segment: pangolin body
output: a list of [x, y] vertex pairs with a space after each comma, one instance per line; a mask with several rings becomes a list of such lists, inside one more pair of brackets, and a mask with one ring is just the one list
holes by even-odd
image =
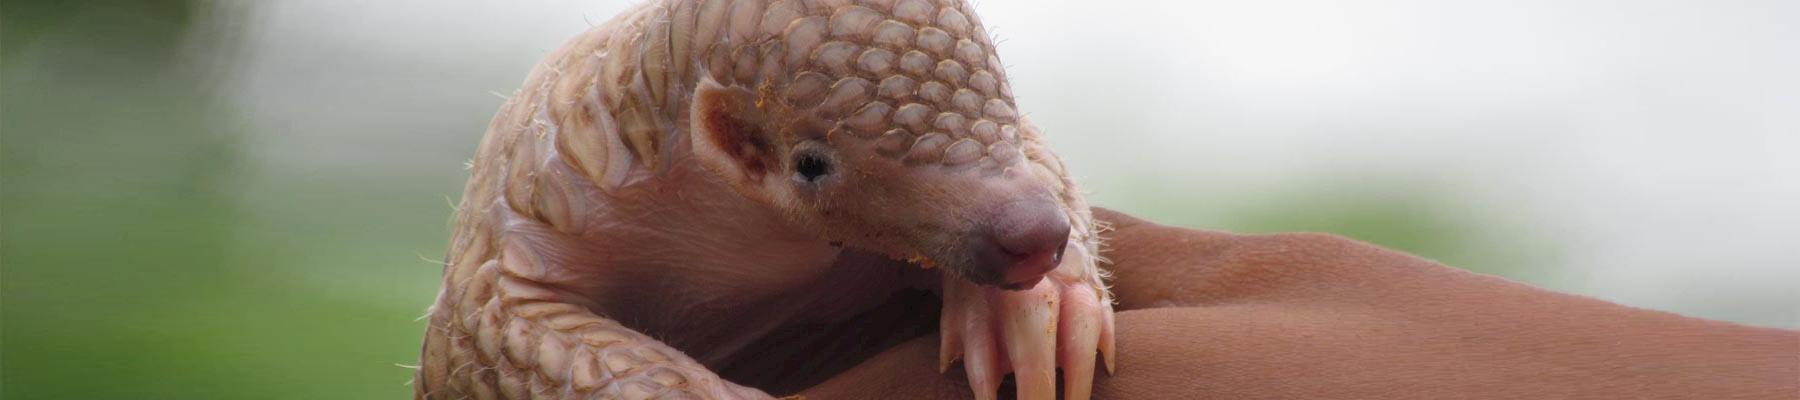
[[[418, 398], [647, 398], [651, 397], [762, 398], [768, 394], [727, 382], [694, 358], [609, 314], [621, 304], [593, 294], [632, 285], [606, 265], [651, 257], [677, 258], [681, 254], [619, 255], [618, 250], [569, 251], [570, 243], [607, 243], [619, 229], [654, 230], [658, 227], [621, 227], [620, 215], [656, 212], [662, 204], [749, 204], [733, 200], [694, 200], [738, 196], [694, 168], [690, 137], [696, 89], [709, 84], [746, 91], [775, 119], [814, 121], [819, 141], [862, 149], [908, 167], [977, 177], [1020, 173], [1043, 180], [1069, 220], [1074, 265], [1053, 271], [1094, 304], [1110, 304], [1095, 264], [1096, 229], [1085, 202], [1034, 128], [1021, 118], [991, 40], [969, 5], [961, 0], [671, 0], [645, 2], [576, 38], [546, 58], [501, 109], [481, 142], [457, 216], [440, 292], [430, 314], [415, 385]], [[975, 301], [985, 295], [946, 284], [946, 301]], [[1110, 324], [1110, 306], [1102, 314], [1072, 320], [1091, 325]], [[1055, 298], [1049, 315], [1032, 320], [1056, 330]], [[946, 340], [946, 363], [963, 351]], [[1048, 382], [1047, 369], [1019, 381]], [[998, 376], [974, 383], [991, 393]], [[1110, 355], [1111, 337], [1102, 337], [1098, 346]], [[666, 238], [706, 232], [658, 232]], [[946, 322], [966, 316], [946, 310]], [[738, 243], [718, 242], [707, 248], [727, 248]], [[1089, 373], [1094, 343], [1087, 343]], [[670, 273], [709, 271], [704, 266]]]

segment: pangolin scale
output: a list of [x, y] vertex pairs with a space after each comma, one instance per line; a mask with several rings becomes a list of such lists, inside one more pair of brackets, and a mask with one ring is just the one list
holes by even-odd
[[[969, 5], [961, 0], [670, 0], [645, 2], [584, 33], [545, 58], [495, 116], [471, 166], [471, 176], [457, 212], [441, 290], [432, 307], [415, 384], [417, 398], [767, 398], [767, 393], [728, 382], [687, 354], [606, 316], [604, 307], [580, 300], [551, 282], [584, 277], [555, 267], [572, 262], [518, 237], [524, 232], [608, 240], [587, 230], [599, 223], [591, 200], [666, 188], [645, 183], [684, 173], [694, 90], [704, 82], [748, 90], [789, 117], [826, 120], [825, 141], [871, 146], [875, 153], [916, 167], [992, 176], [1014, 168], [1046, 179], [1069, 217], [1077, 267], [1056, 270], [1097, 304], [1111, 304], [1095, 260], [1098, 228], [1061, 162], [1044, 145], [1037, 130], [1021, 117], [991, 40]], [[1111, 369], [1110, 306], [1101, 316], [1080, 321], [1106, 325], [1097, 344]], [[673, 197], [730, 195], [717, 190], [654, 194]], [[962, 351], [946, 340], [945, 363]], [[1049, 382], [1050, 377], [1033, 375], [1019, 381]]]

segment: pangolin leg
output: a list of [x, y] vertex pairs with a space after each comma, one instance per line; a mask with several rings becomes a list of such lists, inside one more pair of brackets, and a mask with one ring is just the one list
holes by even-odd
[[678, 350], [574, 304], [558, 301], [556, 293], [510, 273], [502, 261], [522, 258], [497, 257], [478, 266], [464, 285], [448, 285], [433, 309], [430, 327], [415, 384], [415, 397], [423, 399], [502, 398], [525, 399], [643, 398], [675, 396], [713, 399], [770, 398], [767, 394], [727, 382]]

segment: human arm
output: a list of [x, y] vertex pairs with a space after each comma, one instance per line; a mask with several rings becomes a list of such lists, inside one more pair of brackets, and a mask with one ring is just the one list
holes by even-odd
[[[1096, 207], [1095, 216], [1114, 225], [1104, 255], [1112, 260], [1113, 288], [1118, 297], [1118, 374], [1096, 378], [1095, 398], [1531, 398], [1796, 398], [1800, 393], [1800, 333], [1693, 318], [1544, 290], [1504, 279], [1458, 270], [1424, 259], [1335, 236], [1316, 234], [1241, 235], [1164, 226]], [[923, 373], [932, 356], [928, 338], [899, 346], [811, 390], [812, 398], [957, 398], [957, 374], [938, 376]]]

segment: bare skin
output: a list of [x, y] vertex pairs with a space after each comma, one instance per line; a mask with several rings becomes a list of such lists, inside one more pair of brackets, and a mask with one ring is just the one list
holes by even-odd
[[1065, 399], [1086, 399], [1097, 363], [1112, 369], [1112, 301], [1098, 266], [1099, 224], [1041, 135], [1018, 111], [988, 35], [963, 0], [667, 0], [646, 2], [583, 34], [546, 58], [496, 116], [479, 149], [457, 218], [441, 290], [430, 317], [415, 387], [417, 398], [538, 398], [641, 397], [762, 398], [829, 377], [883, 343], [897, 343], [912, 333], [863, 327], [846, 352], [804, 352], [844, 336], [803, 332], [807, 326], [839, 329], [908, 290], [942, 297], [936, 371], [961, 360], [972, 396], [993, 397], [1006, 374], [1013, 375], [1021, 399], [1054, 399], [1060, 368]]
[[[1111, 399], [1216, 398], [1249, 399], [1339, 398], [1348, 399], [1538, 398], [1603, 399], [1800, 399], [1800, 332], [1696, 319], [1546, 291], [1492, 277], [1473, 274], [1363, 243], [1321, 234], [1241, 235], [1161, 226], [1108, 210], [1095, 209], [1096, 217], [1115, 226], [1106, 251], [1119, 300], [1120, 363], [1130, 367], [1096, 381], [1095, 397]], [[930, 338], [905, 343], [807, 392], [808, 398], [925, 399], [966, 398], [960, 379], [932, 376], [919, 364], [932, 358]]]

